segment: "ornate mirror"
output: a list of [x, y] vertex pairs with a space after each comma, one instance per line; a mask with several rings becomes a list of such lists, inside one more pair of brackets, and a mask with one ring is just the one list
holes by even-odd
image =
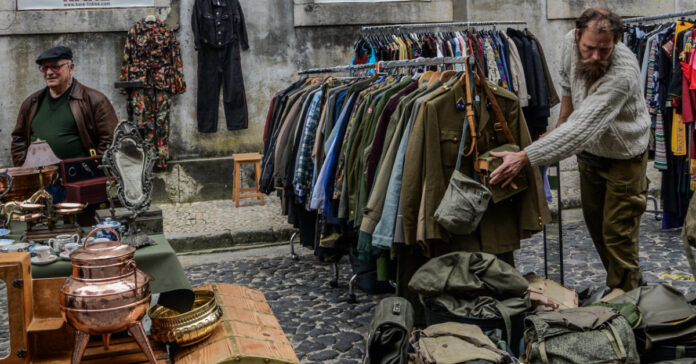
[[[104, 152], [102, 164], [106, 166], [107, 174], [114, 177], [116, 184], [115, 194], [123, 206], [133, 213], [128, 219], [127, 230], [122, 240], [126, 243], [137, 246], [145, 244], [148, 239], [145, 235], [136, 231], [135, 218], [149, 208], [151, 200], [152, 184], [152, 170], [155, 160], [155, 155], [151, 148], [144, 141], [134, 125], [126, 121], [120, 121], [115, 130], [112, 145]], [[108, 191], [111, 198], [113, 191]], [[112, 206], [112, 217], [114, 212]]]

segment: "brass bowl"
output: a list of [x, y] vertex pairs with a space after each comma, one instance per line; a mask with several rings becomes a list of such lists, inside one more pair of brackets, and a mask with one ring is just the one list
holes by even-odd
[[195, 291], [195, 298], [193, 307], [190, 311], [183, 313], [175, 311], [160, 305], [156, 305], [149, 310], [149, 315], [152, 321], [151, 332], [151, 337], [155, 340], [164, 343], [175, 343], [180, 346], [189, 346], [200, 342], [204, 340], [212, 334], [222, 320], [222, 309], [217, 305], [214, 292], [206, 290]]

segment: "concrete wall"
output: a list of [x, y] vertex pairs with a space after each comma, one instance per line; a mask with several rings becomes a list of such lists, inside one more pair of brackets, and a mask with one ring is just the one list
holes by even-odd
[[[195, 113], [197, 81], [196, 76], [196, 59], [190, 27], [191, 9], [195, 0], [174, 0], [179, 10], [179, 28], [175, 33], [181, 44], [184, 69], [188, 90], [185, 94], [174, 97], [172, 106], [170, 147], [173, 162], [168, 172], [158, 174], [155, 200], [187, 201], [192, 199], [231, 198], [232, 173], [230, 155], [236, 152], [261, 151], [265, 116], [272, 94], [290, 84], [298, 69], [346, 64], [352, 56], [352, 46], [359, 33], [359, 26], [295, 26], [300, 17], [303, 24], [312, 24], [311, 16], [294, 17], [300, 11], [327, 11], [318, 5], [307, 4], [313, 0], [240, 0], [245, 13], [251, 49], [241, 54], [250, 117], [248, 130], [227, 132], [222, 108], [217, 134], [201, 134], [197, 132]], [[42, 50], [61, 43], [74, 49], [76, 63], [76, 78], [88, 85], [99, 89], [110, 97], [120, 118], [125, 118], [125, 97], [112, 87], [118, 78], [126, 29], [139, 18], [155, 10], [162, 19], [168, 17], [169, 8], [161, 7], [116, 17], [107, 15], [108, 9], [82, 15], [96, 24], [93, 17], [119, 25], [97, 27], [95, 32], [86, 32], [77, 20], [75, 33], [64, 33], [67, 25], [53, 17], [60, 34], [26, 34], [32, 27], [7, 20], [9, 26], [24, 29], [11, 34], [0, 28], [0, 62], [3, 66], [0, 82], [6, 89], [0, 95], [0, 139], [5, 141], [0, 149], [0, 165], [11, 165], [9, 149], [10, 136], [19, 106], [25, 97], [42, 86], [43, 82], [33, 61]], [[557, 45], [562, 37], [572, 26], [572, 18], [583, 8], [583, 4], [597, 1], [522, 0], [518, 1], [490, 0], [451, 0], [451, 13], [440, 18], [459, 21], [520, 19], [528, 21], [528, 28], [540, 38], [552, 69], [556, 75], [558, 54]], [[651, 15], [658, 12], [696, 9], [696, 0], [624, 0], [607, 2], [623, 15]], [[404, 4], [397, 3], [376, 4], [380, 16], [370, 16], [371, 21], [382, 23], [401, 18]], [[12, 14], [11, 0], [1, 0], [0, 19], [9, 19]], [[40, 19], [20, 14], [19, 18], [37, 21], [44, 30], [48, 26]], [[355, 24], [354, 14], [346, 14], [348, 24]], [[437, 0], [433, 5], [442, 8], [444, 0]], [[427, 14], [426, 19], [439, 19], [434, 14]], [[177, 23], [175, 19], [168, 19], [168, 23]], [[418, 19], [409, 13], [408, 19]], [[157, 0], [159, 5], [167, 0]], [[555, 19], [548, 21], [548, 14]]]

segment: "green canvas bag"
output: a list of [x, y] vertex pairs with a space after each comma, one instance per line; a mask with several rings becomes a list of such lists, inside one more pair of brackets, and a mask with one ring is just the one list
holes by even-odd
[[615, 310], [608, 307], [590, 306], [541, 313], [532, 316], [528, 316], [525, 320], [526, 363], [535, 364], [583, 364], [616, 363], [639, 363], [639, 358], [632, 329], [627, 320]]
[[413, 329], [414, 317], [414, 313], [413, 308], [409, 301], [401, 297], [389, 297], [380, 301], [376, 306], [372, 321], [369, 327], [368, 337], [366, 341], [366, 349], [362, 364], [405, 364], [409, 361], [407, 359], [409, 340], [410, 334]]
[[502, 159], [491, 155], [492, 152], [519, 152], [520, 148], [516, 144], [507, 143], [490, 150], [480, 155], [477, 162], [478, 168], [486, 187], [491, 191], [493, 203], [497, 203], [513, 196], [518, 193], [522, 192], [528, 188], [528, 179], [524, 167], [513, 180], [513, 182], [505, 187], [502, 187], [501, 184], [491, 185], [489, 182], [489, 175], [502, 164]]

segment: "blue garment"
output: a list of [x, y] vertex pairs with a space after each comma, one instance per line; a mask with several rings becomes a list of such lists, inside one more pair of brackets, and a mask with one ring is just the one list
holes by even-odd
[[347, 128], [348, 121], [354, 108], [353, 105], [358, 94], [356, 91], [350, 95], [341, 112], [336, 125], [332, 131], [330, 138], [332, 139], [331, 153], [326, 156], [330, 163], [327, 166], [326, 178], [324, 182], [325, 197], [323, 202], [322, 213], [323, 216], [329, 216], [330, 205], [333, 194], [333, 190], [335, 183], [336, 168], [340, 151]]
[[499, 32], [495, 32], [497, 33], [494, 33], [494, 38], [498, 46], [498, 47], [500, 54], [501, 59], [503, 64], [503, 68], [505, 73], [508, 85], [508, 90], [512, 90], [513, 89], [512, 85], [512, 81], [506, 59], [505, 48], [503, 43], [500, 38]]
[[316, 135], [316, 131], [320, 115], [320, 104], [322, 93], [320, 89], [314, 96], [311, 102], [304, 125], [301, 136], [295, 164], [296, 167], [293, 180], [293, 184], [298, 203], [303, 203], [311, 187], [311, 179], [313, 172], [313, 164], [311, 156]]

